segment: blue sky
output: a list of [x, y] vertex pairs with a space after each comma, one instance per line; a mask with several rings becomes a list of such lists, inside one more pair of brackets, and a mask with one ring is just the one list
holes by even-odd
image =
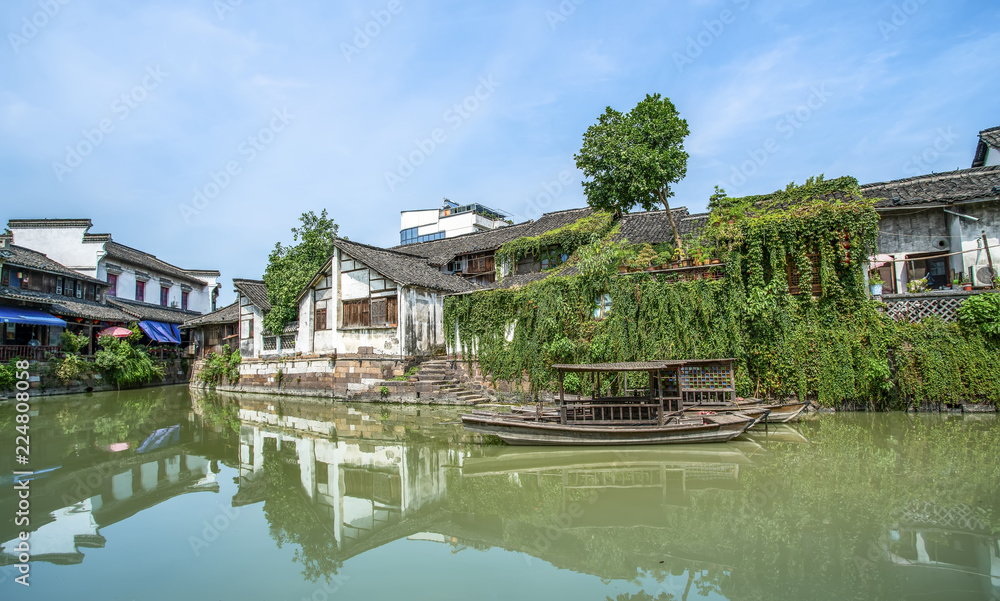
[[716, 183], [735, 195], [767, 192], [815, 174], [856, 176], [863, 184], [970, 166], [978, 130], [1000, 124], [1000, 6], [994, 1], [906, 0], [897, 2], [720, 0], [615, 3], [592, 0], [477, 2], [210, 0], [7, 0], [0, 9], [5, 44], [0, 50], [0, 218], [90, 217], [95, 229], [186, 268], [218, 268], [224, 273], [224, 301], [232, 299], [230, 277], [260, 277], [275, 241], [288, 241], [302, 211], [328, 209], [350, 239], [378, 245], [398, 244], [399, 210], [438, 206], [443, 197], [505, 209], [519, 220], [586, 204], [573, 158], [585, 130], [608, 105], [626, 112], [649, 92], [670, 97], [690, 126], [688, 177], [676, 186], [672, 205], [702, 210]]

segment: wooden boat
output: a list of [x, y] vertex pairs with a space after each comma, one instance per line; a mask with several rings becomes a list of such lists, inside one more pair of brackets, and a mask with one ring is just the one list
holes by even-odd
[[770, 411], [765, 421], [768, 423], [788, 423], [797, 421], [808, 405], [808, 402], [798, 402], [779, 405], [770, 405], [766, 406]]
[[510, 445], [541, 445], [580, 446], [605, 445], [652, 445], [686, 443], [725, 442], [737, 437], [758, 421], [756, 419], [738, 414], [717, 414], [696, 419], [686, 418], [675, 418], [664, 424], [605, 425], [585, 424], [564, 424], [556, 421], [540, 420], [514, 414], [491, 414], [475, 413], [462, 415], [462, 422], [467, 430], [497, 436]]
[[781, 404], [765, 404], [759, 399], [745, 399], [719, 403], [705, 403], [685, 409], [686, 414], [693, 414], [699, 412], [714, 411], [718, 413], [724, 413], [739, 412], [747, 414], [754, 414], [758, 411], [767, 410], [768, 414], [762, 423], [774, 424], [779, 423], [790, 423], [798, 420], [808, 405], [808, 402], [797, 402]]
[[[488, 413], [476, 411], [461, 417], [466, 430], [497, 436], [511, 445], [651, 445], [702, 442], [726, 442], [739, 435], [769, 415], [766, 409], [752, 408], [750, 416], [738, 411], [708, 412], [704, 415], [685, 415], [684, 406], [706, 402], [732, 402], [735, 396], [733, 359], [696, 360], [554, 365], [559, 377], [559, 406], [544, 408], [539, 400], [533, 411], [517, 410], [509, 414]], [[593, 398], [567, 399], [563, 385], [566, 372], [576, 373], [593, 384]], [[612, 373], [609, 389], [619, 396], [597, 397], [601, 387], [601, 375]], [[633, 378], [649, 385], [641, 389], [630, 388], [628, 373], [645, 372], [647, 378]]]

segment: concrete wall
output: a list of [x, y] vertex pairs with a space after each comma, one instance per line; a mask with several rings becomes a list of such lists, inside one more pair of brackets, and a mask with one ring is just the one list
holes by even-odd
[[444, 352], [446, 343], [443, 327], [443, 296], [438, 292], [410, 287], [406, 287], [401, 290], [399, 328], [402, 339], [402, 352], [408, 356], [424, 356]]

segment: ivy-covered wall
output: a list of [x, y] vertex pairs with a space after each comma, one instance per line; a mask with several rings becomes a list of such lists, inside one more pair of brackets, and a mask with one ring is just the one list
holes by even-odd
[[[589, 231], [589, 239], [566, 251], [571, 259], [546, 279], [515, 289], [496, 289], [445, 299], [445, 330], [454, 346], [457, 340], [467, 358], [474, 354], [483, 370], [499, 380], [518, 381], [526, 374], [534, 392], [553, 386], [552, 363], [731, 357], [737, 359], [737, 390], [741, 396], [811, 399], [826, 407], [852, 403], [875, 407], [903, 406], [910, 403], [967, 401], [997, 403], [1000, 399], [1000, 369], [997, 340], [982, 332], [931, 320], [921, 324], [895, 323], [865, 291], [866, 260], [875, 253], [879, 221], [871, 201], [864, 199], [853, 177], [827, 181], [819, 178], [768, 196], [731, 199], [716, 193], [710, 203], [711, 217], [700, 237], [686, 245], [685, 253], [720, 257], [726, 278], [685, 281], [665, 273], [619, 273], [619, 265], [632, 264], [650, 249], [616, 239], [611, 222]], [[569, 390], [588, 391], [593, 383], [570, 374], [565, 382]], [[539, 245], [534, 241], [513, 245], [506, 253], [513, 260]], [[596, 300], [605, 296], [611, 301], [611, 310], [595, 319]], [[790, 273], [796, 275], [802, 295], [789, 288]], [[816, 296], [808, 294], [817, 279]]]

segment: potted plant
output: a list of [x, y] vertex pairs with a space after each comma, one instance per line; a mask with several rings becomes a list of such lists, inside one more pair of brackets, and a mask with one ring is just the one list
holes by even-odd
[[872, 296], [881, 296], [883, 293], [883, 285], [884, 283], [879, 275], [874, 275], [870, 280], [870, 290]]
[[907, 288], [910, 293], [916, 293], [925, 292], [927, 285], [927, 277], [918, 279], [907, 282]]

